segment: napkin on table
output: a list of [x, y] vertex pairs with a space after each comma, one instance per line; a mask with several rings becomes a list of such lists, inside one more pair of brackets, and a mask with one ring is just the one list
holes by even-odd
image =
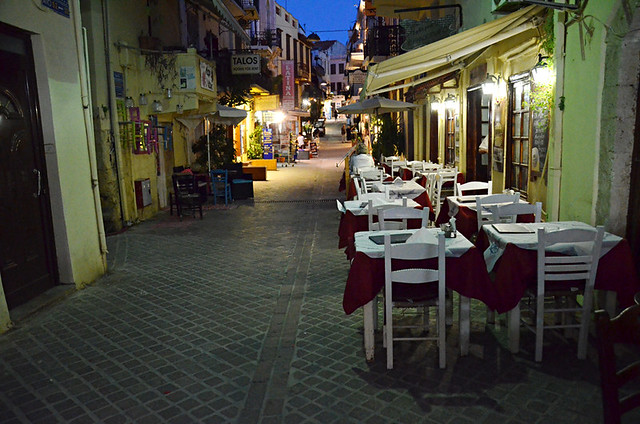
[[394, 185], [402, 185], [404, 182], [399, 176], [395, 178], [393, 182]]
[[428, 229], [424, 227], [419, 229], [407, 239], [406, 243], [437, 243], [437, 238], [434, 231]]

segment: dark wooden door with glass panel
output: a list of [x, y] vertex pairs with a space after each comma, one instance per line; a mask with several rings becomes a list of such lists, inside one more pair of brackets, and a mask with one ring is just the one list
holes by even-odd
[[512, 80], [510, 85], [509, 122], [507, 145], [507, 184], [508, 188], [515, 190], [526, 196], [528, 188], [529, 171], [530, 131], [530, 112], [529, 108], [530, 88], [530, 81], [528, 77], [524, 77], [516, 80]]
[[437, 107], [432, 103], [431, 105], [430, 114], [429, 137], [429, 146], [428, 159], [433, 163], [439, 163], [438, 159], [439, 151], [438, 153], [439, 135], [438, 127], [439, 123], [439, 115]]
[[4, 291], [9, 309], [29, 300], [53, 286], [57, 280], [57, 272], [55, 268], [51, 220], [44, 163], [43, 144], [36, 104], [35, 82], [30, 44], [28, 37], [6, 26], [0, 26], [0, 61], [2, 68], [0, 75], [0, 270]]

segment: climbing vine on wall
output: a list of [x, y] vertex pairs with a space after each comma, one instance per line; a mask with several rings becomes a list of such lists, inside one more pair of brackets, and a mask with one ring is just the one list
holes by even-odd
[[166, 88], [171, 88], [174, 86], [174, 82], [178, 76], [176, 64], [177, 55], [172, 53], [151, 52], [146, 54], [145, 55], [145, 63], [146, 67], [155, 77], [160, 88], [164, 90]]

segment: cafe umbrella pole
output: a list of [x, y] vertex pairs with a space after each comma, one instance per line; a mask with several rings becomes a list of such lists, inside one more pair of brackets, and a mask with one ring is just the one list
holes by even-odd
[[205, 117], [205, 127], [206, 131], [207, 147], [207, 159], [208, 173], [210, 176], [211, 172], [210, 153], [210, 123], [208, 117]]

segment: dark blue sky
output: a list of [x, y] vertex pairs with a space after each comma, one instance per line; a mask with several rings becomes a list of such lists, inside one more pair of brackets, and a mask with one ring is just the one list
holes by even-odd
[[346, 45], [348, 36], [347, 32], [352, 26], [356, 18], [357, 10], [358, 0], [278, 0], [278, 3], [283, 6], [296, 18], [305, 29], [308, 36], [315, 31], [322, 40], [337, 40]]

